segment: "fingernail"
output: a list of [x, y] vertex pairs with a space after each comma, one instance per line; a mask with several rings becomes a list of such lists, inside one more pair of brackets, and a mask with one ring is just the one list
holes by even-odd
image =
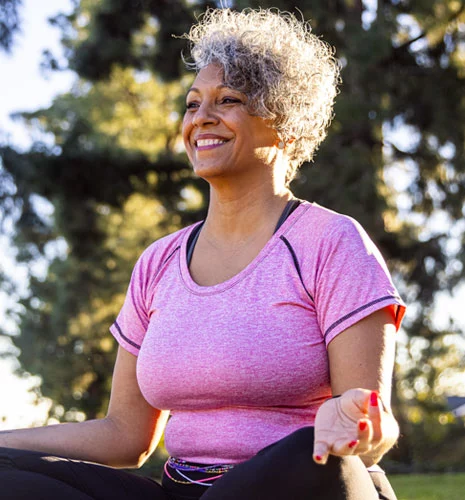
[[358, 441], [356, 440], [352, 441], [348, 444], [349, 449], [350, 448], [351, 448], [355, 447], [358, 443]]
[[367, 427], [367, 422], [363, 421], [359, 423], [359, 427], [360, 431], [364, 431]]
[[322, 460], [322, 457], [318, 455], [316, 455], [315, 458], [315, 460], [320, 461]]
[[377, 392], [372, 392], [370, 395], [370, 405], [374, 407], [377, 407], [378, 405], [378, 396]]

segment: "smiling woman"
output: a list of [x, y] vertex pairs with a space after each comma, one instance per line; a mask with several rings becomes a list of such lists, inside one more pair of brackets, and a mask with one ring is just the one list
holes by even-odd
[[[252, 173], [260, 177], [268, 173], [260, 173], [260, 168], [267, 170], [274, 161], [273, 157], [277, 151], [278, 134], [271, 124], [260, 117], [251, 115], [247, 108], [248, 97], [224, 84], [224, 71], [220, 65], [212, 63], [200, 70], [187, 96], [186, 111], [183, 122], [183, 137], [189, 159], [196, 173], [211, 183], [214, 177], [221, 177], [226, 180], [232, 175], [237, 178], [244, 173], [249, 179]], [[285, 170], [281, 173], [285, 176]]]
[[226, 9], [207, 12], [200, 23], [193, 26], [186, 38], [192, 43], [191, 52], [193, 61], [186, 64], [197, 71], [213, 63], [222, 68], [224, 84], [247, 97], [246, 103], [249, 114], [259, 116], [269, 121], [287, 148], [288, 163], [287, 184], [291, 181], [298, 167], [305, 161], [310, 161], [315, 151], [324, 138], [332, 117], [333, 104], [339, 79], [339, 66], [333, 54], [333, 49], [312, 33], [310, 25], [299, 21], [292, 15], [265, 10], [247, 10], [233, 15]]
[[[189, 34], [196, 78], [187, 95], [183, 129], [185, 147], [194, 172], [210, 184], [210, 200], [206, 219], [152, 243], [136, 263], [123, 307], [110, 329], [119, 344], [108, 415], [100, 420], [0, 434], [0, 484], [14, 493], [9, 498], [24, 498], [24, 484], [48, 498], [108, 498], [238, 500], [326, 499], [341, 500], [396, 498], [381, 469], [373, 467], [396, 440], [399, 431], [389, 405], [396, 329], [400, 326], [405, 307], [392, 282], [379, 251], [356, 221], [313, 203], [296, 199], [288, 187], [300, 163], [311, 158], [326, 133], [331, 116], [339, 70], [329, 47], [310, 32], [310, 27], [288, 14], [270, 10], [234, 12], [227, 10], [209, 10]], [[161, 485], [115, 468], [141, 465], [154, 450], [164, 429], [168, 457]]]

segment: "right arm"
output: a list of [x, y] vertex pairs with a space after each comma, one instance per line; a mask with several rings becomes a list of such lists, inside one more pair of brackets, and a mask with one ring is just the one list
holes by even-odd
[[6, 447], [33, 450], [76, 459], [94, 462], [117, 467], [140, 467], [155, 449], [161, 437], [168, 418], [169, 412], [155, 409], [145, 400], [139, 388], [136, 376], [136, 356], [119, 347], [113, 375], [110, 401], [107, 414], [104, 418], [80, 423], [70, 423], [34, 428], [0, 432], [0, 447]]

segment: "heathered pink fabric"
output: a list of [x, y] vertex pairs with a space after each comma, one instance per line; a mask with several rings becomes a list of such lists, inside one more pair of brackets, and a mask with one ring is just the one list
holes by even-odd
[[194, 226], [187, 227], [152, 244], [142, 255], [135, 266], [125, 303], [111, 331], [121, 346], [138, 357], [137, 376], [143, 396], [155, 407], [172, 411], [165, 433], [165, 444], [170, 455], [190, 461], [204, 463], [235, 463], [248, 459], [264, 447], [302, 427], [313, 424], [317, 408], [331, 395], [326, 346], [334, 337], [364, 317], [389, 305], [396, 305], [398, 328], [405, 309], [390, 278], [384, 262], [377, 249], [358, 223], [352, 219], [305, 201], [291, 215], [269, 241], [252, 263], [236, 276], [218, 285], [206, 287], [197, 285], [190, 276], [186, 258], [186, 242]]

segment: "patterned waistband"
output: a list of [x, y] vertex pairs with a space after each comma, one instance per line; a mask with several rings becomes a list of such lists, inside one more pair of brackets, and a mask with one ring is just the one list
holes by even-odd
[[193, 463], [172, 457], [169, 457], [164, 466], [164, 471], [168, 478], [179, 484], [195, 484], [208, 487], [213, 485], [212, 481], [218, 479], [235, 466], [232, 464], [212, 464], [210, 465]]

